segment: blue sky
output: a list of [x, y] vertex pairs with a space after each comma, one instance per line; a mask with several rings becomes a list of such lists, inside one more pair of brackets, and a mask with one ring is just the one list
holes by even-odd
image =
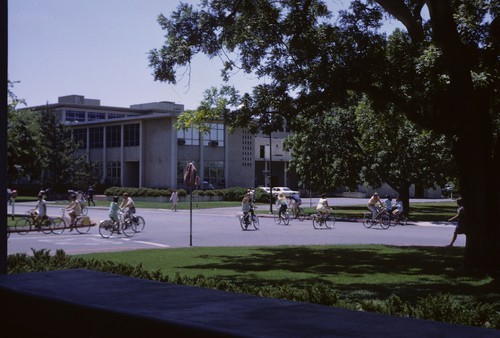
[[[57, 97], [75, 94], [101, 100], [101, 105], [127, 107], [132, 104], [162, 101], [171, 101], [182, 104], [188, 109], [195, 109], [203, 97], [203, 92], [210, 87], [222, 84], [220, 73], [221, 64], [219, 59], [210, 60], [202, 55], [196, 56], [192, 64], [190, 83], [187, 76], [175, 86], [167, 83], [155, 82], [148, 66], [147, 54], [149, 50], [161, 47], [164, 41], [163, 32], [155, 19], [161, 13], [168, 17], [178, 4], [179, 0], [9, 0], [9, 53], [8, 66], [9, 80], [15, 82], [14, 93], [27, 102], [28, 106], [40, 105], [57, 102]], [[253, 76], [239, 73], [230, 81], [242, 92], [248, 91], [259, 81]], [[198, 0], [184, 0], [183, 2], [197, 4]]]
[[[28, 106], [40, 105], [57, 102], [59, 96], [75, 94], [101, 100], [101, 105], [126, 107], [138, 103], [168, 101], [184, 104], [186, 110], [197, 108], [206, 88], [221, 85], [219, 60], [198, 56], [192, 64], [190, 86], [186, 77], [175, 86], [167, 83], [155, 82], [148, 66], [147, 54], [150, 49], [162, 47], [164, 34], [156, 20], [160, 12], [168, 17], [180, 2], [176, 0], [9, 0], [9, 53], [8, 66], [9, 80], [15, 81], [14, 94], [27, 101]], [[238, 74], [232, 83], [247, 91], [257, 81], [254, 77]], [[189, 3], [197, 3], [200, 1], [183, 1]]]

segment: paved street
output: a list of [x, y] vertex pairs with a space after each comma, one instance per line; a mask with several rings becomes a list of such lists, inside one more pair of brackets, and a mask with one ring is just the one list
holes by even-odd
[[[288, 226], [276, 225], [270, 215], [262, 215], [260, 219], [260, 229], [247, 231], [241, 229], [237, 217], [240, 208], [204, 209], [192, 209], [192, 219], [189, 209], [173, 213], [166, 204], [166, 209], [139, 209], [137, 213], [146, 219], [145, 231], [130, 238], [116, 235], [108, 239], [101, 238], [97, 226], [91, 228], [88, 234], [80, 234], [75, 231], [71, 232], [66, 231], [60, 235], [33, 232], [26, 235], [10, 234], [8, 241], [8, 254], [19, 253], [32, 253], [32, 248], [36, 250], [47, 249], [53, 252], [58, 249], [62, 249], [68, 254], [72, 254], [142, 249], [215, 246], [292, 245], [371, 244], [444, 246], [450, 242], [454, 229], [453, 223], [428, 223], [410, 224], [406, 226], [394, 226], [385, 231], [377, 226], [367, 230], [360, 222], [349, 222], [337, 221], [334, 230], [315, 230], [310, 220], [301, 221], [293, 220]], [[92, 220], [98, 223], [103, 219], [107, 219], [107, 208], [91, 207], [89, 213]], [[360, 200], [346, 199], [333, 199], [334, 205], [359, 204]], [[31, 208], [31, 204], [17, 203], [15, 212], [21, 214]], [[48, 215], [58, 216], [61, 206], [48, 205]], [[460, 235], [454, 245], [461, 246], [465, 244], [465, 237]], [[261, 211], [269, 206], [261, 206]]]

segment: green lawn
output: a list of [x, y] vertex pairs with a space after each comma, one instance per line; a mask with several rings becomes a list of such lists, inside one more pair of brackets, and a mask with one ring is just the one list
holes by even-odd
[[264, 247], [215, 247], [142, 250], [116, 253], [96, 253], [77, 256], [87, 259], [107, 260], [123, 264], [142, 265], [147, 271], [159, 271], [163, 274], [173, 278], [177, 273], [182, 276], [193, 277], [200, 275], [227, 280], [236, 283], [250, 283], [254, 285], [277, 285], [290, 284], [300, 288], [315, 282], [325, 283], [354, 299], [378, 298], [383, 300], [394, 293], [403, 299], [413, 301], [432, 293], [444, 293], [454, 295], [472, 301], [500, 304], [499, 282], [486, 274], [465, 274], [460, 268], [463, 257], [463, 248], [431, 247], [401, 247], [378, 245], [347, 245], [345, 246], [286, 246]]

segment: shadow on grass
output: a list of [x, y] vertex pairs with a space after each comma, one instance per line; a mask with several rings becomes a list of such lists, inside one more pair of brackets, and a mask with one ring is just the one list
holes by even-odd
[[[447, 293], [489, 303], [500, 303], [498, 276], [494, 277], [483, 274], [475, 274], [465, 273], [461, 268], [464, 248], [423, 247], [386, 247], [382, 250], [378, 247], [365, 246], [358, 248], [346, 248], [268, 247], [258, 248], [248, 256], [218, 256], [220, 262], [194, 265], [183, 268], [195, 269], [202, 274], [204, 269], [235, 272], [229, 276], [225, 273], [221, 278], [255, 284], [280, 285], [287, 283], [302, 289], [316, 282], [328, 283], [335, 289], [355, 298], [385, 298], [392, 294], [396, 294], [410, 301], [434, 293]], [[268, 279], [261, 276], [278, 272]]]

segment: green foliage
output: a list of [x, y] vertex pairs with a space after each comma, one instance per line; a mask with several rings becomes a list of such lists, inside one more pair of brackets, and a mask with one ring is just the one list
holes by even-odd
[[[172, 193], [173, 189], [172, 188], [166, 189], [147, 188], [143, 187], [144, 188], [128, 187], [109, 187], [103, 192], [107, 196], [122, 196], [126, 192], [132, 197], [170, 197]], [[177, 189], [178, 197], [184, 197], [188, 195], [187, 191], [183, 189]]]
[[234, 188], [230, 188], [223, 190], [225, 191], [224, 198], [225, 201], [241, 201], [243, 198], [246, 192], [246, 188], [238, 187], [232, 187]]
[[25, 176], [30, 176], [37, 177], [40, 173], [39, 169], [41, 161], [40, 153], [36, 150], [40, 147], [41, 135], [35, 113], [28, 111], [21, 113], [16, 110], [19, 104], [25, 104], [25, 102], [17, 97], [11, 90], [13, 85], [9, 80], [8, 93], [8, 115], [7, 136], [8, 140], [7, 147], [7, 174], [9, 179], [12, 180]]

